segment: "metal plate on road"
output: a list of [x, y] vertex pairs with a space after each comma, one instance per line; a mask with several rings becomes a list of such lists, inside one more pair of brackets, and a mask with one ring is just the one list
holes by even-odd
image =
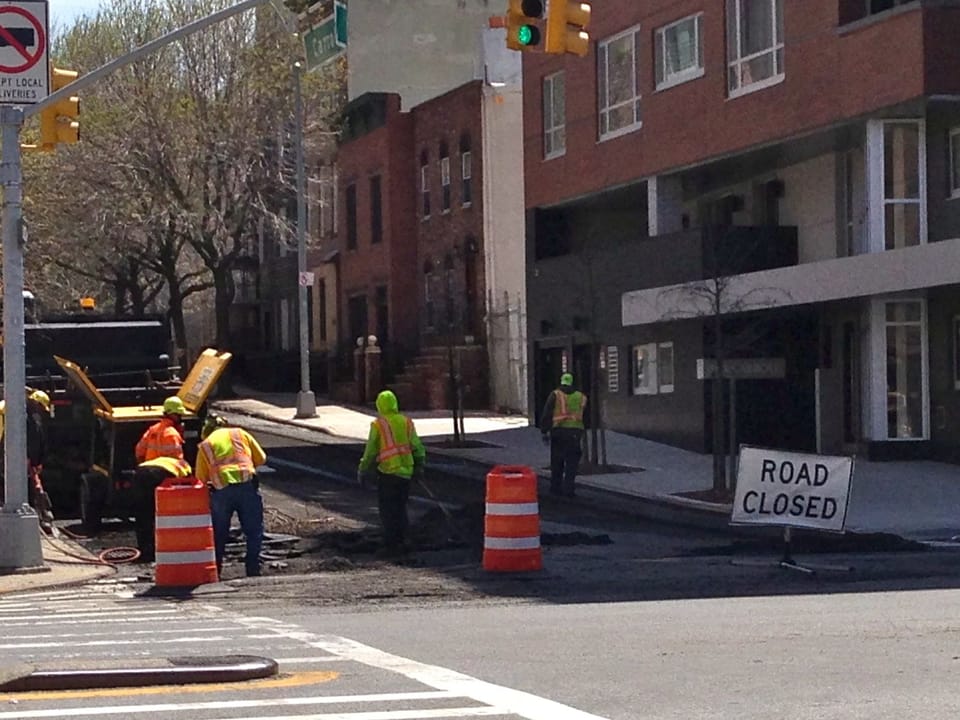
[[30, 105], [38, 103], [45, 99], [49, 93], [48, 24], [48, 8], [46, 0], [17, 0], [13, 2], [0, 1], [0, 105]]

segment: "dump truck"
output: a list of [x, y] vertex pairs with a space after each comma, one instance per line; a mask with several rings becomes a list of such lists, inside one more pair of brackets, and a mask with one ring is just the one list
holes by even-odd
[[[162, 396], [150, 404], [113, 405], [77, 363], [57, 355], [56, 362], [73, 387], [79, 389], [87, 399], [91, 421], [88, 425], [87, 452], [85, 466], [78, 479], [79, 508], [81, 521], [88, 532], [98, 532], [104, 517], [127, 519], [133, 514], [133, 475], [137, 464], [134, 454], [135, 445], [147, 428], [162, 417]], [[184, 417], [184, 452], [189, 462], [194, 463], [202, 424], [206, 414], [207, 398], [226, 368], [232, 356], [227, 352], [207, 349], [202, 352], [179, 388], [175, 392], [170, 388], [165, 389], [167, 395], [176, 394], [183, 402], [188, 412]]]

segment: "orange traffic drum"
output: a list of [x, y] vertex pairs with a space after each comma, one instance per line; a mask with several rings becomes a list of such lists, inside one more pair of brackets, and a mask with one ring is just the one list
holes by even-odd
[[540, 570], [543, 566], [540, 538], [540, 525], [536, 473], [528, 466], [497, 466], [488, 473], [486, 480], [486, 504], [484, 546], [482, 565], [485, 571], [518, 572]]
[[182, 478], [168, 478], [155, 490], [156, 506], [156, 523], [155, 538], [156, 556], [155, 585], [160, 586], [184, 587], [218, 582], [208, 488], [194, 477]]

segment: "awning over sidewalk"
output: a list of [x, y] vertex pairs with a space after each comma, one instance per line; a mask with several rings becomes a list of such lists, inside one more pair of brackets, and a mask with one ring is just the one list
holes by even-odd
[[960, 239], [951, 239], [913, 247], [828, 260], [726, 277], [717, 282], [707, 280], [627, 292], [622, 295], [622, 325], [627, 326], [711, 316], [713, 305], [718, 295], [722, 312], [726, 314], [885, 294], [960, 283]]

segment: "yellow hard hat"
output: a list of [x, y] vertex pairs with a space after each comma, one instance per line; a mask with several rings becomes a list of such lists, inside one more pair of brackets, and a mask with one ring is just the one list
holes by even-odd
[[31, 390], [28, 396], [28, 399], [32, 400], [43, 406], [47, 413], [52, 412], [52, 402], [48, 394], [41, 390]]
[[169, 414], [183, 415], [187, 412], [182, 400], [179, 396], [171, 396], [166, 399], [163, 404], [163, 414]]

